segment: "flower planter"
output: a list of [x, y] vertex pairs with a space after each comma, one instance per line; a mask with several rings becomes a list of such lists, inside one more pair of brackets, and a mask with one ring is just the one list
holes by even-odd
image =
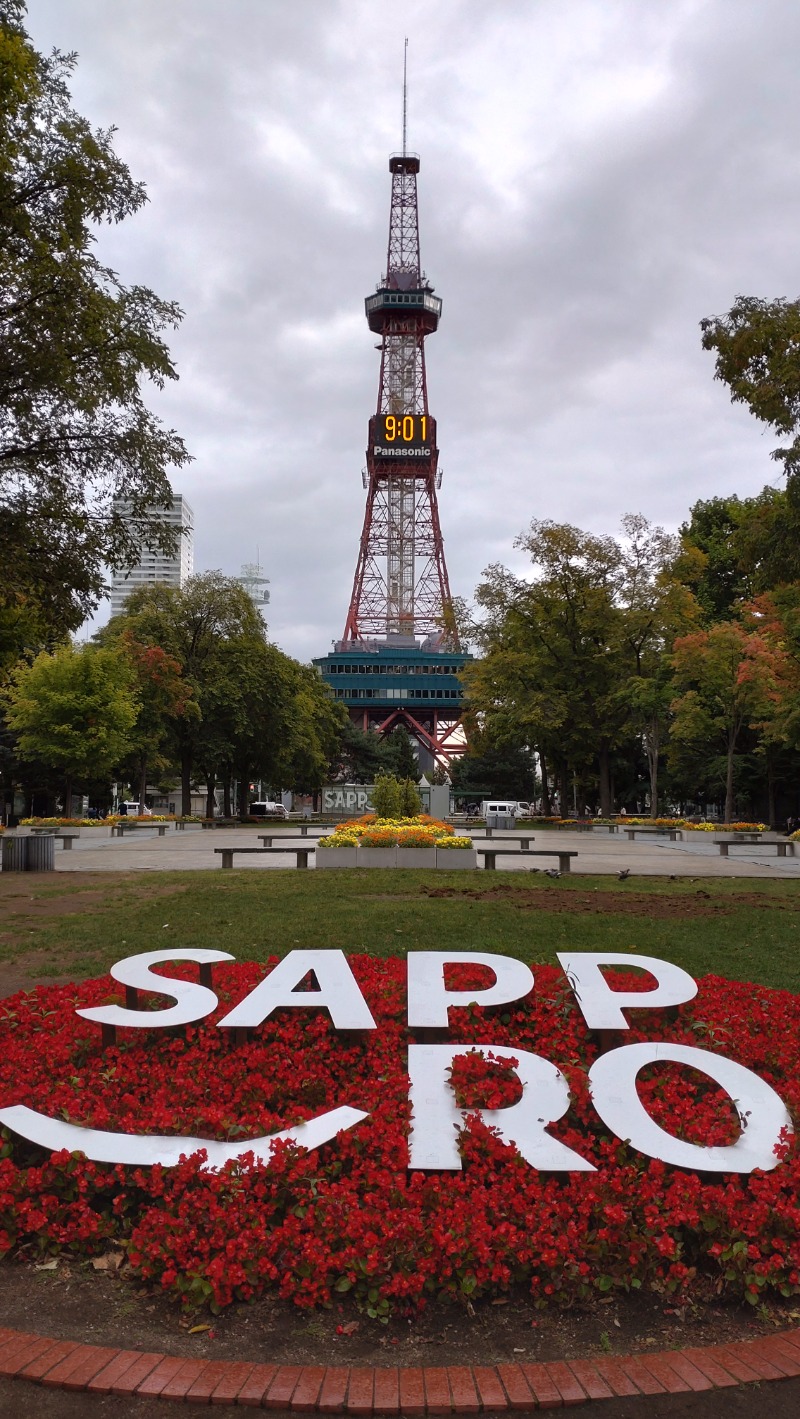
[[474, 869], [478, 867], [477, 850], [473, 849], [436, 849], [436, 868], [442, 870], [453, 870]]
[[422, 848], [415, 848], [397, 847], [397, 866], [402, 868], [435, 869], [437, 862], [437, 851], [436, 847]]
[[397, 848], [393, 846], [385, 848], [363, 847], [359, 846], [357, 850], [357, 866], [362, 867], [392, 868], [397, 866]]
[[333, 848], [317, 848], [315, 855], [315, 864], [317, 869], [336, 868], [355, 868], [357, 864], [358, 850], [354, 847], [337, 847]]

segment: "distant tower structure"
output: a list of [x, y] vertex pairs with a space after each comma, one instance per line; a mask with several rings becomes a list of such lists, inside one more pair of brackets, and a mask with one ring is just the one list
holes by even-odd
[[369, 329], [379, 336], [381, 357], [376, 415], [369, 422], [366, 475], [367, 501], [356, 572], [343, 641], [352, 644], [377, 635], [427, 636], [457, 648], [453, 632], [443, 633], [450, 595], [437, 502], [439, 484], [436, 422], [429, 413], [424, 342], [438, 328], [442, 305], [421, 267], [417, 195], [418, 155], [406, 153], [407, 88], [404, 75], [403, 152], [390, 158], [392, 181], [389, 235], [385, 275], [365, 304]]
[[368, 327], [379, 337], [380, 365], [376, 414], [370, 419], [364, 478], [367, 499], [354, 582], [343, 636], [333, 655], [315, 660], [336, 697], [345, 700], [355, 723], [385, 734], [403, 723], [417, 742], [421, 770], [444, 764], [467, 748], [461, 721], [462, 693], [457, 674], [467, 657], [457, 643], [436, 493], [441, 484], [436, 422], [429, 411], [424, 340], [438, 329], [442, 306], [421, 266], [417, 196], [418, 155], [406, 151], [407, 88], [404, 69], [403, 106], [403, 151], [388, 160], [392, 183], [386, 272], [365, 304]]
[[257, 554], [256, 561], [252, 563], [246, 563], [241, 566], [240, 576], [235, 579], [244, 589], [257, 609], [263, 614], [263, 607], [270, 602], [270, 593], [267, 589], [270, 579], [262, 575], [262, 568]]
[[[179, 530], [179, 542], [174, 555], [166, 555], [160, 550], [148, 546], [142, 540], [139, 560], [131, 566], [117, 570], [113, 575], [110, 596], [112, 616], [121, 613], [129, 596], [140, 587], [161, 584], [177, 587], [183, 586], [193, 572], [193, 547], [194, 517], [192, 509], [183, 495], [177, 494], [173, 498], [171, 507], [149, 509], [169, 525]], [[135, 532], [137, 523], [127, 502], [116, 502], [115, 507]]]

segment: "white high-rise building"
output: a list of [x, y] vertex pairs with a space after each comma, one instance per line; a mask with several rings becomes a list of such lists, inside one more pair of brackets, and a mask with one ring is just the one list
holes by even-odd
[[[185, 497], [179, 494], [174, 496], [171, 510], [157, 510], [167, 523], [181, 530], [179, 545], [174, 555], [168, 556], [159, 550], [152, 550], [143, 546], [139, 560], [134, 566], [116, 571], [113, 576], [110, 598], [112, 616], [121, 612], [127, 599], [134, 590], [144, 586], [152, 586], [158, 583], [181, 587], [193, 573], [193, 537], [194, 523], [192, 510]], [[119, 503], [116, 509], [126, 515], [126, 504]]]

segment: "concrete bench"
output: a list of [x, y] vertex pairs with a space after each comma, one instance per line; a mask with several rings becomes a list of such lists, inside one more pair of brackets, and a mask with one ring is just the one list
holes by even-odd
[[777, 849], [777, 855], [782, 858], [795, 855], [795, 844], [790, 840], [766, 840], [754, 836], [750, 838], [743, 837], [732, 840], [728, 839], [720, 840], [714, 838], [714, 844], [719, 847], [720, 855], [728, 858], [730, 847], [745, 846], [756, 844], [766, 847], [773, 847]]
[[263, 854], [294, 853], [296, 857], [296, 868], [301, 869], [308, 869], [308, 856], [316, 850], [314, 846], [305, 845], [301, 847], [288, 845], [284, 847], [275, 847], [267, 846], [259, 848], [252, 847], [222, 848], [214, 850], [215, 855], [221, 855], [222, 859], [221, 865], [223, 869], [233, 869], [233, 858], [235, 854]]
[[65, 850], [72, 850], [73, 840], [80, 837], [80, 830], [65, 830], [58, 827], [52, 828], [38, 828], [36, 827], [31, 829], [31, 836], [51, 835], [55, 836], [56, 840], [61, 842]]
[[486, 837], [477, 837], [470, 835], [473, 845], [484, 842], [492, 841], [494, 843], [508, 842], [510, 843], [517, 842], [522, 850], [527, 850], [529, 843], [535, 840], [533, 833], [521, 835], [510, 834], [506, 835], [502, 838], [492, 838], [490, 831]]
[[112, 826], [111, 831], [112, 838], [115, 835], [119, 837], [123, 836], [125, 832], [129, 832], [144, 829], [150, 830], [157, 829], [159, 837], [164, 837], [166, 833], [167, 823], [149, 822], [126, 822], [122, 821]]
[[240, 819], [232, 817], [225, 818], [203, 819], [200, 826], [204, 829], [212, 829], [228, 827], [237, 827], [241, 826]]
[[[259, 840], [267, 847], [271, 847], [275, 841], [288, 843], [290, 846], [298, 841], [297, 835], [289, 835], [276, 830], [268, 834], [257, 834]], [[315, 831], [315, 836], [317, 840], [321, 837], [327, 835], [329, 829], [321, 828]], [[300, 834], [300, 840], [308, 839], [308, 833], [304, 832]]]
[[66, 830], [59, 827], [50, 828], [35, 827], [31, 829], [31, 836], [50, 835], [55, 836], [56, 840], [61, 842], [65, 850], [72, 850], [73, 840], [80, 837], [80, 830]]
[[564, 873], [570, 873], [570, 859], [578, 856], [577, 851], [566, 851], [559, 849], [546, 850], [542, 849], [537, 850], [529, 849], [520, 850], [516, 849], [507, 849], [498, 845], [491, 848], [477, 848], [478, 856], [484, 857], [484, 868], [488, 870], [496, 869], [496, 859], [498, 855], [509, 856], [540, 856], [557, 857], [559, 862], [559, 870]]
[[634, 826], [622, 828], [629, 841], [634, 841], [636, 834], [652, 834], [669, 837], [670, 841], [676, 841], [681, 840], [681, 830], [676, 828], [665, 828], [642, 826]]

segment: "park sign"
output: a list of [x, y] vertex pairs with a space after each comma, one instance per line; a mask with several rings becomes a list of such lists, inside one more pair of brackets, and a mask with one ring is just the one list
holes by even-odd
[[[534, 974], [524, 962], [496, 953], [418, 951], [407, 958], [407, 1029], [423, 1037], [406, 1043], [411, 1123], [408, 1141], [408, 1169], [416, 1171], [460, 1171], [463, 1165], [457, 1140], [468, 1116], [476, 1113], [535, 1170], [558, 1173], [596, 1172], [594, 1164], [547, 1131], [570, 1109], [570, 1092], [562, 1069], [545, 1055], [505, 1044], [459, 1043], [448, 1038], [450, 1008], [485, 1012], [488, 1034], [493, 1012], [527, 998], [534, 989]], [[779, 1093], [753, 1070], [713, 1050], [661, 1040], [617, 1044], [599, 1055], [587, 1072], [592, 1108], [611, 1134], [648, 1159], [700, 1173], [747, 1173], [773, 1170], [794, 1127]], [[198, 1137], [122, 1132], [80, 1126], [20, 1104], [0, 1109], [0, 1125], [53, 1152], [81, 1153], [94, 1162], [140, 1166], [176, 1166], [182, 1157], [204, 1150], [210, 1171], [251, 1154], [257, 1165], [269, 1166], [275, 1147], [288, 1143], [312, 1150], [361, 1124], [369, 1115], [338, 1098], [314, 1118], [264, 1137], [221, 1142]], [[75, 1010], [111, 1035], [118, 1029], [155, 1032], [198, 1023], [218, 1009], [219, 1001], [210, 983], [212, 964], [234, 960], [227, 952], [189, 949], [154, 951], [126, 958], [111, 968], [110, 975], [126, 988], [126, 1005], [104, 1004]], [[325, 1011], [342, 1040], [379, 1029], [343, 951], [298, 949], [287, 954], [241, 1001], [216, 1021], [216, 1028], [240, 1038], [279, 1012]], [[600, 1033], [603, 1044], [631, 1029], [624, 1010], [673, 1010], [697, 996], [697, 982], [678, 966], [651, 957], [628, 953], [558, 952], [560, 966], [588, 1030]], [[647, 1066], [666, 1063], [703, 1074], [726, 1095], [737, 1111], [739, 1136], [733, 1143], [701, 1145], [673, 1135], [653, 1119], [637, 1089], [637, 1077]], [[466, 1109], [458, 1105], [451, 1078], [455, 1060], [466, 1056], [511, 1062], [523, 1097], [502, 1108]], [[448, 989], [447, 968], [461, 965], [484, 968], [494, 980], [482, 988]], [[608, 966], [642, 970], [656, 981], [651, 989], [618, 990], [603, 972]], [[176, 961], [198, 963], [204, 982], [167, 978], [152, 967]], [[139, 1010], [139, 991], [170, 998], [174, 1004]]]
[[374, 785], [335, 784], [322, 787], [322, 814], [335, 813], [342, 813], [360, 816], [373, 811], [372, 796]]

